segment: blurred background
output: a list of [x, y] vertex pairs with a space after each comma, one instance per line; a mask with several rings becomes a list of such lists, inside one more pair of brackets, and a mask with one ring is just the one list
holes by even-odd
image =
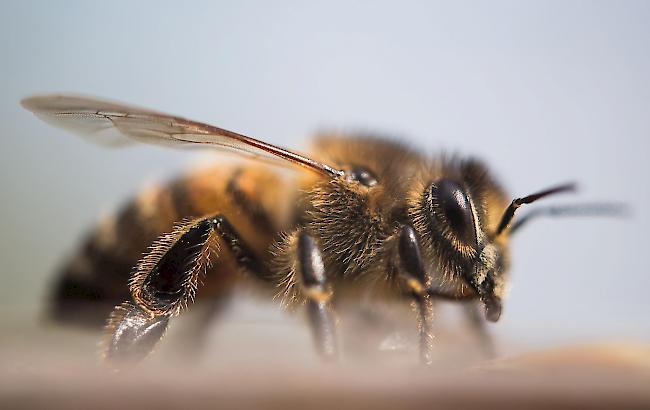
[[[147, 181], [169, 179], [205, 155], [146, 146], [106, 151], [44, 124], [19, 106], [19, 100], [31, 94], [70, 92], [101, 96], [194, 118], [296, 149], [307, 149], [309, 135], [321, 129], [374, 131], [399, 138], [432, 154], [441, 149], [484, 158], [514, 197], [566, 181], [578, 181], [581, 192], [547, 200], [546, 204], [604, 201], [626, 202], [633, 209], [629, 218], [571, 218], [538, 220], [518, 234], [512, 245], [512, 289], [501, 320], [489, 328], [499, 340], [529, 349], [588, 342], [650, 340], [647, 252], [650, 218], [645, 208], [650, 199], [648, 149], [650, 129], [650, 3], [643, 1], [457, 2], [301, 1], [163, 2], [6, 1], [0, 4], [1, 97], [0, 112], [3, 134], [0, 156], [0, 276], [0, 335], [5, 349], [22, 340], [25, 330], [38, 326], [45, 296], [54, 270], [101, 214], [112, 211]], [[284, 316], [271, 305], [245, 313], [250, 320], [264, 322], [265, 314], [280, 322]]]

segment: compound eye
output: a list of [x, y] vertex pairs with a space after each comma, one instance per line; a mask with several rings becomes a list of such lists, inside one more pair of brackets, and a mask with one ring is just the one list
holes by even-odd
[[431, 193], [434, 205], [434, 212], [445, 221], [457, 238], [463, 242], [468, 244], [476, 242], [476, 237], [472, 209], [468, 198], [462, 187], [458, 184], [445, 178], [431, 185]]
[[377, 180], [373, 174], [369, 171], [363, 168], [359, 167], [353, 167], [348, 173], [348, 180], [356, 181], [367, 187], [372, 187], [377, 184]]

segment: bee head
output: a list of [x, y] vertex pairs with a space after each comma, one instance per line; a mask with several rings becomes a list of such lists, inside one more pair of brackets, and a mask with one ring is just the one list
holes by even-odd
[[[437, 260], [438, 269], [447, 277], [458, 279], [478, 295], [485, 305], [487, 318], [492, 321], [500, 319], [501, 303], [505, 289], [506, 259], [506, 243], [496, 239], [489, 212], [494, 206], [492, 196], [499, 195], [501, 191], [492, 186], [492, 181], [471, 171], [466, 163], [457, 177], [442, 177], [432, 182], [426, 187], [423, 197], [423, 206], [429, 231], [430, 245]], [[477, 165], [469, 164], [470, 168]]]
[[509, 267], [508, 248], [508, 228], [516, 209], [522, 204], [532, 202], [544, 196], [571, 189], [572, 185], [563, 186], [514, 200], [510, 205], [503, 191], [489, 175], [487, 169], [477, 160], [449, 162], [424, 189], [420, 197], [419, 211], [415, 218], [415, 226], [421, 236], [424, 250], [429, 252], [435, 269], [442, 274], [442, 286], [455, 284], [454, 291], [462, 294], [473, 293], [485, 304], [486, 319], [497, 322], [501, 313], [501, 303], [505, 295]]

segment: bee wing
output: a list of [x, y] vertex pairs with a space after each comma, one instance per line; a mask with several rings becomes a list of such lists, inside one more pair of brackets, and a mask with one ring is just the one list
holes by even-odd
[[206, 146], [275, 162], [279, 161], [285, 165], [296, 164], [332, 177], [343, 175], [342, 171], [298, 154], [253, 138], [214, 126], [158, 112], [94, 98], [68, 95], [46, 95], [27, 98], [21, 101], [22, 106], [47, 123], [80, 135], [92, 142], [105, 146], [116, 147], [135, 142], [148, 144], [183, 147]]

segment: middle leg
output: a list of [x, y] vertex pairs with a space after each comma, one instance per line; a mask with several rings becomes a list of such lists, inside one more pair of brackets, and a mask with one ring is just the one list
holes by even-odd
[[316, 242], [313, 237], [303, 231], [298, 237], [297, 250], [297, 267], [301, 282], [301, 291], [306, 300], [308, 317], [318, 351], [324, 359], [334, 359], [337, 355], [337, 347], [335, 322], [330, 301], [333, 293], [327, 278], [323, 258]]

